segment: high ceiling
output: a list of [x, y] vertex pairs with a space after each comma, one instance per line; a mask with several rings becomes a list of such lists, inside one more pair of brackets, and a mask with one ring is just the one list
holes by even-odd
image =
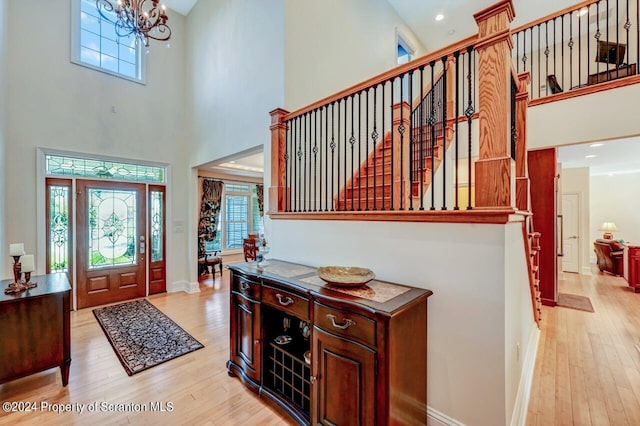
[[621, 140], [606, 141], [598, 143], [581, 144], [561, 147], [558, 150], [558, 159], [563, 168], [589, 167], [590, 176], [636, 173], [640, 172], [640, 137], [634, 137]]
[[[400, 16], [414, 32], [428, 51], [435, 50], [477, 33], [477, 26], [472, 15], [497, 2], [496, 0], [388, 0]], [[516, 16], [511, 28], [522, 25], [549, 14], [578, 3], [578, 0], [513, 0]], [[436, 22], [435, 17], [439, 14], [444, 15], [444, 19]]]
[[[166, 6], [179, 13], [186, 16], [190, 11], [197, 1], [198, 0], [165, 0], [164, 3]], [[207, 0], [210, 1], [212, 0]]]

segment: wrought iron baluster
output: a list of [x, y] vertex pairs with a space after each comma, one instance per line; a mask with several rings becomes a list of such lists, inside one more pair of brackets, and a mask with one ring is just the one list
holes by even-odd
[[537, 25], [538, 39], [538, 55], [537, 62], [538, 68], [537, 72], [538, 82], [537, 87], [538, 85], [538, 97], [541, 97], [540, 91], [541, 81], [540, 79], [541, 75], [541, 62], [540, 58], [541, 34], [540, 27], [541, 23]]
[[619, 70], [620, 72], [620, 61], [623, 59], [618, 57], [619, 53], [619, 0], [616, 0], [616, 20], [615, 18], [616, 26], [616, 52], [615, 59], [616, 61], [615, 66], [616, 74], [616, 78], [620, 78]]
[[[516, 58], [515, 63], [516, 61], [516, 70], [518, 74], [519, 72], [520, 61], [519, 58], [519, 40], [520, 32], [516, 33]], [[459, 52], [456, 52], [455, 54], [454, 52], [454, 56], [457, 54], [459, 57]]]
[[[285, 164], [285, 171], [284, 169], [285, 175], [284, 180], [286, 188], [290, 188], [289, 181], [290, 177], [289, 168], [289, 152], [291, 141], [291, 131], [292, 133], [291, 124], [291, 120], [287, 120], [285, 123], [286, 127], [286, 133], [285, 152], [284, 156]], [[285, 200], [285, 211], [288, 212], [290, 211], [290, 191], [286, 191], [288, 192], [287, 198]]]
[[304, 212], [308, 211], [307, 207], [308, 203], [307, 184], [307, 148], [308, 138], [310, 125], [309, 118], [310, 114], [308, 111], [304, 116], [304, 141], [303, 148], [304, 146], [303, 155], [303, 209]]
[[435, 64], [435, 60], [430, 62], [430, 74], [432, 93], [430, 101], [430, 112], [428, 120], [431, 135], [429, 149], [430, 161], [429, 161], [431, 176], [430, 186], [431, 198], [431, 203], [430, 210], [435, 210], [435, 145], [437, 142], [437, 138], [435, 126], [436, 122], [435, 96], [434, 83]]
[[[367, 164], [369, 160], [369, 98], [369, 93], [370, 87], [365, 90], [366, 109], [365, 126], [365, 155], [367, 159]], [[369, 209], [369, 173], [367, 172], [365, 179], [366, 183], [365, 200], [365, 210], [368, 211]], [[374, 167], [375, 169], [375, 162]]]
[[467, 77], [468, 81], [468, 105], [465, 111], [465, 114], [467, 118], [468, 134], [468, 203], [467, 210], [472, 209], [471, 202], [472, 180], [472, 119], [475, 111], [474, 110], [472, 97], [473, 95], [473, 85], [471, 69], [472, 67], [472, 57], [473, 47], [467, 47], [468, 57], [468, 73]]
[[[630, 52], [629, 38], [629, 30], [631, 27], [631, 23], [629, 19], [629, 0], [626, 0], [626, 18], [625, 23], [623, 27], [625, 29], [626, 35], [626, 45], [629, 49]], [[629, 57], [631, 56], [629, 52], [628, 57], [627, 64], [630, 64], [631, 62]], [[637, 26], [638, 22], [636, 22]], [[636, 63], [638, 62], [636, 59]]]
[[[413, 76], [414, 70], [409, 71], [408, 92], [408, 101], [410, 106], [409, 123], [409, 164], [411, 169], [414, 169], [413, 158], [414, 145], [413, 136], [414, 132], [413, 125], [412, 101], [413, 97]], [[410, 170], [409, 179], [410, 177], [409, 188], [409, 210], [412, 211], [413, 209], [413, 191], [414, 175], [413, 170]]]
[[527, 64], [526, 64], [528, 57], [527, 59], [526, 50], [526, 38], [527, 30], [526, 28], [523, 32], [523, 55], [522, 59], [523, 65], [523, 71], [526, 72], [527, 70]]
[[355, 145], [354, 126], [354, 98], [355, 94], [351, 94], [351, 135], [349, 141], [351, 148], [351, 207], [350, 211], [354, 211], [354, 188], [355, 178], [354, 159], [355, 155], [354, 154]]
[[297, 176], [296, 174], [297, 182], [297, 189], [296, 193], [297, 197], [297, 211], [302, 212], [302, 207], [301, 203], [302, 199], [302, 186], [301, 188], [302, 180], [302, 173], [301, 175], [302, 167], [302, 149], [303, 133], [304, 115], [299, 117], [299, 135], [297, 151], [298, 164], [297, 165]]
[[581, 85], [581, 80], [582, 76], [581, 71], [582, 52], [581, 45], [581, 35], [582, 19], [579, 11], [577, 15], [578, 25], [578, 31], [577, 35], [578, 41], [578, 80], [577, 84], [579, 88]]
[[339, 192], [341, 187], [340, 170], [340, 143], [341, 121], [341, 98], [337, 101], [338, 103], [338, 109], [337, 114], [338, 118], [337, 123], [337, 166], [338, 164], [337, 182], [338, 192], [336, 196], [336, 202], [338, 210], [342, 211], [346, 209], [346, 205], [342, 208], [340, 208], [340, 194]]
[[377, 210], [377, 202], [376, 204], [377, 196], [377, 140], [378, 136], [377, 127], [377, 91], [378, 85], [373, 86], [373, 130], [371, 135], [372, 141], [373, 157], [374, 165], [373, 188], [373, 211]]
[[590, 55], [590, 21], [589, 23], [590, 18], [591, 4], [587, 6], [586, 20], [587, 34], [587, 52], [586, 56], [587, 70], [586, 84], [588, 85], [589, 83], [590, 67], [590, 63], [589, 59]]
[[442, 57], [443, 71], [443, 75], [441, 79], [442, 95], [441, 99], [442, 101], [442, 143], [441, 162], [443, 169], [443, 185], [442, 206], [441, 210], [447, 210], [446, 195], [446, 162], [446, 153], [447, 145], [446, 141], [447, 121], [447, 57], [446, 55]]
[[565, 73], [564, 72], [564, 22], [564, 17], [567, 15], [562, 15], [561, 20], [561, 62], [562, 80], [563, 87], [565, 82], [564, 77]]
[[[607, 47], [606, 51], [609, 52], [610, 47], [609, 42], [610, 38], [609, 37], [609, 0], [606, 0], [606, 47]], [[605, 72], [607, 82], [610, 78], [610, 74], [609, 72]], [[608, 71], [609, 67], [608, 59], [607, 57], [607, 61], [606, 70], [604, 71]], [[598, 78], [598, 83], [599, 81], [599, 76]]]
[[382, 81], [382, 102], [381, 106], [382, 120], [382, 137], [381, 141], [382, 151], [382, 210], [386, 210], [385, 203], [385, 145], [386, 141], [385, 120], [384, 114], [385, 110], [385, 87], [386, 81]]
[[401, 74], [400, 77], [400, 121], [398, 130], [400, 135], [400, 177], [400, 210], [404, 210], [404, 194], [405, 190], [404, 186], [404, 149], [404, 137], [405, 127], [403, 122], [404, 118], [403, 113], [404, 92], [403, 88], [404, 82], [404, 78], [405, 74]]
[[332, 121], [331, 138], [330, 149], [331, 147], [331, 196], [332, 206], [331, 211], [335, 211], [336, 205], [334, 198], [335, 191], [334, 190], [334, 184], [336, 175], [335, 172], [335, 150], [336, 146], [335, 137], [335, 100], [331, 104]]
[[318, 119], [318, 109], [315, 109], [313, 113], [314, 115], [314, 146], [312, 151], [314, 157], [313, 180], [313, 211], [316, 212], [317, 210], [317, 181], [318, 177], [317, 170], [317, 160], [318, 148], [317, 144], [318, 128], [317, 117]]
[[323, 170], [322, 157], [323, 159], [322, 143], [323, 139], [322, 116], [324, 109], [324, 105], [319, 108], [319, 142], [320, 140], [319, 149], [319, 154], [320, 154], [319, 158], [320, 162], [319, 173], [319, 185], [316, 189], [320, 194], [316, 198], [320, 197], [318, 201], [319, 207], [318, 211], [322, 211], [322, 196]]
[[[425, 160], [424, 145], [425, 141], [424, 134], [424, 127], [425, 123], [424, 112], [424, 103], [425, 99], [420, 100], [419, 109], [420, 118], [419, 121], [419, 132], [420, 136], [419, 141], [419, 160], [416, 168], [419, 173], [419, 185], [418, 194], [420, 198], [420, 205], [419, 210], [424, 210], [424, 198], [423, 194], [424, 186], [424, 168]], [[424, 72], [425, 66], [423, 65], [419, 67], [420, 73], [420, 82], [421, 94], [424, 90]]]
[[[358, 94], [358, 155], [358, 164], [362, 165], [361, 156], [362, 141], [361, 137], [362, 129], [362, 104], [361, 99], [362, 91], [359, 91]], [[361, 187], [362, 189], [362, 176], [359, 172], [358, 181], [358, 211], [362, 210], [361, 204], [362, 198]], [[367, 160], [367, 162], [364, 169], [368, 176], [369, 170], [369, 165]]]
[[460, 92], [459, 83], [459, 65], [460, 51], [454, 52], [455, 70], [455, 112], [454, 116], [455, 136], [455, 173], [454, 196], [454, 210], [459, 210], [459, 170], [458, 163], [459, 165], [459, 148], [458, 125]]
[[394, 211], [394, 188], [395, 182], [394, 177], [394, 151], [395, 147], [394, 134], [395, 133], [394, 126], [394, 113], [393, 109], [394, 101], [394, 89], [395, 77], [392, 77], [390, 81], [390, 94], [391, 130], [391, 149], [390, 153], [391, 165], [391, 180], [390, 203], [390, 210]]
[[346, 95], [344, 98], [344, 184], [343, 189], [344, 187], [343, 197], [345, 209], [343, 210], [347, 211], [347, 181], [348, 177], [347, 172], [347, 142], [348, 144], [347, 134], [348, 130], [347, 129], [348, 124], [347, 121], [347, 110], [348, 98]]
[[[548, 32], [549, 34], [548, 27], [548, 22], [550, 21], [546, 21], [545, 24], [545, 49], [544, 53], [546, 58], [546, 68], [545, 66], [546, 74], [544, 75], [548, 76], [549, 74], [549, 56], [550, 52], [548, 44]], [[549, 95], [549, 86], [548, 81], [545, 85], [546, 89], [546, 95]]]
[[329, 193], [328, 176], [329, 176], [328, 169], [329, 162], [328, 159], [328, 142], [329, 138], [328, 131], [328, 121], [329, 105], [327, 104], [325, 108], [325, 151], [324, 149], [325, 155], [325, 185], [324, 189], [325, 197], [325, 211], [328, 211], [328, 197]]

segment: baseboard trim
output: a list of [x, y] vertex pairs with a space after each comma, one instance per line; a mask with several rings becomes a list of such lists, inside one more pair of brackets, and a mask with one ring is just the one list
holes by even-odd
[[527, 416], [535, 367], [536, 358], [540, 335], [540, 331], [535, 323], [531, 330], [527, 352], [525, 356], [519, 385], [515, 403], [513, 408], [511, 426], [521, 426], [525, 425]]
[[199, 293], [200, 291], [198, 282], [190, 282], [183, 280], [177, 281], [170, 284], [167, 289], [167, 293], [171, 293], [183, 291], [190, 294], [195, 293]]
[[428, 426], [466, 426], [465, 424], [458, 421], [450, 417], [445, 414], [440, 412], [429, 406], [427, 408]]

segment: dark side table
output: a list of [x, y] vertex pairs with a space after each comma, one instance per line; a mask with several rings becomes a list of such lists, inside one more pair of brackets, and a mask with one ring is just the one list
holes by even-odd
[[1, 281], [0, 302], [0, 384], [54, 367], [60, 367], [63, 387], [68, 384], [70, 361], [70, 299], [71, 289], [66, 273], [56, 273], [40, 276], [32, 277], [31, 281], [37, 283], [37, 287], [15, 294], [5, 294], [4, 290], [14, 279]]

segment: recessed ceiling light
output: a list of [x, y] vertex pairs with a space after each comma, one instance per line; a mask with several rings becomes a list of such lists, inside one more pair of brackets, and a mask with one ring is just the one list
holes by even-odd
[[595, 148], [595, 147], [599, 147], [605, 145], [602, 143], [593, 143], [595, 144], [591, 144], [590, 147]]
[[586, 155], [585, 158], [593, 158], [597, 157], [597, 155], [591, 154], [590, 155]]
[[235, 161], [230, 161], [231, 164], [235, 164]]
[[585, 6], [584, 8], [580, 9], [579, 14], [579, 16], [583, 16], [588, 13], [588, 10]]
[[442, 14], [438, 14], [435, 16], [435, 20], [438, 21], [440, 21], [444, 19], [445, 16]]

